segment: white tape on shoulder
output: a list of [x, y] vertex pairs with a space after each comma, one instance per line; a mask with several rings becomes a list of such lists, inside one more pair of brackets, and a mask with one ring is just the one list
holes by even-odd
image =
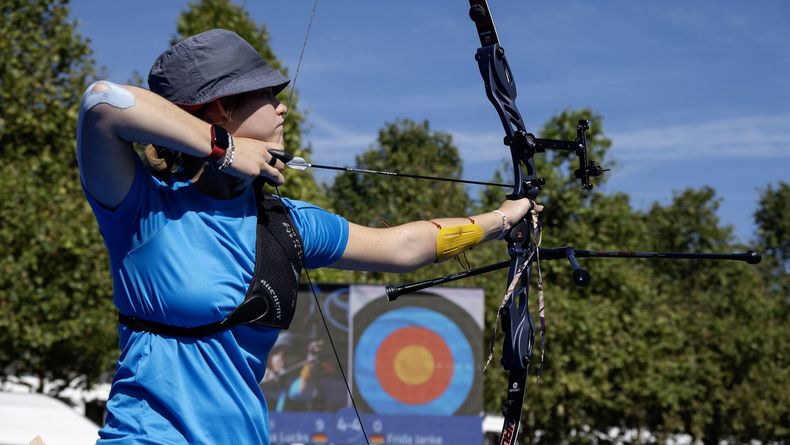
[[78, 118], [77, 139], [78, 161], [82, 143], [83, 136], [82, 129], [85, 113], [98, 104], [105, 103], [117, 108], [129, 108], [135, 105], [134, 97], [131, 92], [109, 81], [97, 81], [90, 85], [84, 93], [80, 106]]
[[80, 109], [80, 114], [84, 113], [98, 104], [103, 103], [108, 104], [114, 107], [122, 109], [132, 107], [135, 103], [132, 93], [116, 84], [108, 81], [97, 81], [90, 85], [83, 96]]

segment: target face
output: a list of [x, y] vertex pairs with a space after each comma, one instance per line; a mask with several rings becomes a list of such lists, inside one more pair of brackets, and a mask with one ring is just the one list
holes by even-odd
[[479, 411], [479, 407], [473, 407], [480, 397], [478, 365], [480, 354], [480, 330], [468, 314], [449, 301], [435, 296], [427, 302], [396, 306], [377, 300], [366, 306], [355, 317], [354, 382], [362, 400], [372, 412], [383, 414], [413, 414], [448, 415], [464, 413], [464, 407]]
[[384, 390], [392, 397], [404, 403], [415, 405], [427, 403], [442, 394], [450, 383], [453, 376], [453, 355], [441, 337], [426, 328], [407, 326], [394, 331], [381, 344], [375, 359], [376, 375]]

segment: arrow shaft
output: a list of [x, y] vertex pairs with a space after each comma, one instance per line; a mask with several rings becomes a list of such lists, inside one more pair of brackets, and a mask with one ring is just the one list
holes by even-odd
[[314, 164], [307, 164], [314, 168], [349, 172], [367, 174], [375, 174], [389, 176], [393, 176], [416, 179], [441, 181], [468, 184], [494, 186], [507, 188], [511, 188], [513, 186], [505, 184], [489, 182], [458, 179], [423, 175], [410, 174], [387, 171], [382, 171], [349, 167], [342, 167]]

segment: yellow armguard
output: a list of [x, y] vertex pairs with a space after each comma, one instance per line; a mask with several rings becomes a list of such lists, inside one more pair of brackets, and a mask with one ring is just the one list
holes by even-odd
[[466, 225], [450, 227], [443, 227], [439, 229], [439, 233], [436, 242], [436, 261], [441, 261], [453, 257], [470, 248], [480, 243], [484, 236], [483, 230], [481, 226], [474, 224], [466, 224]]

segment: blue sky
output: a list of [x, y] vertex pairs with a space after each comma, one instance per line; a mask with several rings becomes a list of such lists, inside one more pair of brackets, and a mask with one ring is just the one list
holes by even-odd
[[[635, 207], [645, 208], [655, 201], [668, 203], [674, 193], [688, 187], [713, 186], [723, 201], [719, 214], [742, 241], [749, 241], [754, 231], [753, 216], [761, 190], [781, 180], [790, 182], [790, 1], [703, 0], [687, 1], [628, 0], [586, 1], [488, 0], [519, 89], [518, 105], [529, 130], [536, 132], [549, 117], [567, 108], [589, 107], [604, 116], [604, 131], [614, 142], [609, 157], [617, 162], [602, 190], [628, 192]], [[297, 83], [301, 107], [309, 111], [307, 140], [313, 145], [315, 163], [347, 165], [374, 142], [379, 127], [397, 118], [428, 119], [433, 129], [452, 133], [465, 161], [465, 177], [487, 180], [508, 156], [499, 119], [486, 99], [473, 55], [479, 44], [466, 1], [379, 1], [323, 0], [319, 3]], [[72, 16], [81, 21], [80, 32], [91, 40], [97, 62], [106, 68], [107, 78], [125, 83], [135, 70], [144, 75], [175, 32], [175, 19], [188, 3], [184, 0], [90, 1], [72, 1]], [[275, 52], [294, 74], [312, 6], [311, 0], [269, 2], [250, 0], [243, 2], [256, 22], [266, 22]]]

